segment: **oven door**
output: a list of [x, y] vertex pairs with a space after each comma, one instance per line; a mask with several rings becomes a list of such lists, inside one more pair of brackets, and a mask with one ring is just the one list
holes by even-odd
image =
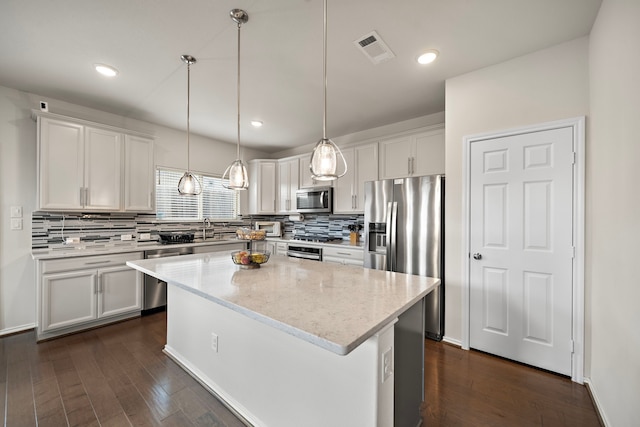
[[322, 261], [322, 248], [318, 247], [309, 247], [305, 246], [293, 245], [289, 244], [288, 247], [287, 256], [296, 258], [307, 259], [317, 261]]

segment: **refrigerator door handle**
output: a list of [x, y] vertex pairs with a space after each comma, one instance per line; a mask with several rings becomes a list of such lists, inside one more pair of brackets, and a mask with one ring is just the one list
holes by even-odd
[[392, 271], [392, 248], [391, 244], [392, 240], [391, 241], [392, 218], [392, 207], [393, 203], [388, 201], [387, 205], [385, 217], [386, 221], [386, 234], [385, 238], [386, 242], [386, 261], [385, 270]]
[[397, 222], [398, 206], [397, 202], [393, 202], [391, 208], [391, 214], [390, 239], [387, 243], [390, 248], [391, 253], [390, 262], [390, 271], [397, 271]]

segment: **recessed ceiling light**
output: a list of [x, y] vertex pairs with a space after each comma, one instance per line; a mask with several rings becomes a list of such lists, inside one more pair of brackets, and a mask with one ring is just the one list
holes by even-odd
[[439, 52], [436, 50], [428, 50], [422, 54], [417, 58], [417, 62], [424, 65], [424, 64], [428, 64], [433, 62], [438, 56]]
[[256, 127], [260, 127], [263, 126], [263, 122], [258, 120], [252, 120], [251, 122], [252, 126]]
[[110, 77], [114, 77], [118, 75], [118, 70], [115, 68], [111, 66], [104, 64], [94, 64], [94, 67], [97, 72], [105, 76]]

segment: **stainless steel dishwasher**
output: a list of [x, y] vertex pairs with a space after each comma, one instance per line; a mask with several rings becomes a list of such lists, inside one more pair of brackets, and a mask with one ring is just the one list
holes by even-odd
[[[155, 312], [165, 310], [167, 302], [167, 283], [149, 275], [145, 275], [144, 282], [144, 297], [142, 314], [149, 314]], [[168, 247], [161, 249], [144, 251], [145, 259], [149, 259], [176, 256], [193, 254], [193, 247]]]

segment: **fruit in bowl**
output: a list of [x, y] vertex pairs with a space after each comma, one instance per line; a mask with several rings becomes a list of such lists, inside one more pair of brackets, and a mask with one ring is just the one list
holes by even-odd
[[257, 264], [261, 264], [267, 262], [269, 258], [269, 254], [267, 253], [261, 253], [255, 252], [257, 253], [251, 253], [251, 261]]
[[240, 251], [236, 251], [231, 253], [232, 260], [235, 264], [254, 268], [259, 267], [259, 265], [267, 262], [269, 258], [269, 252], [251, 252], [244, 250]]

